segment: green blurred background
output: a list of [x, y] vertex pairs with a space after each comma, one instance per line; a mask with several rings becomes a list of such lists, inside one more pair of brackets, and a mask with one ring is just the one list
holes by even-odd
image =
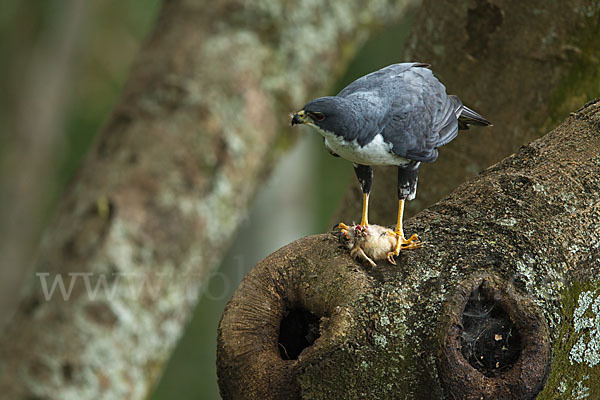
[[[219, 399], [215, 363], [216, 355], [216, 329], [223, 308], [244, 275], [258, 261], [285, 244], [302, 236], [326, 231], [331, 217], [345, 188], [350, 182], [354, 183], [351, 165], [341, 159], [331, 157], [323, 147], [321, 138], [302, 128], [294, 131], [298, 140], [291, 152], [277, 167], [256, 198], [255, 202], [239, 230], [228, 255], [205, 288], [191, 321], [151, 399], [155, 400], [172, 399]], [[160, 0], [88, 0], [86, 4], [82, 23], [76, 34], [71, 70], [63, 91], [64, 107], [58, 108], [59, 130], [50, 152], [52, 161], [46, 173], [48, 178], [38, 183], [40, 215], [37, 231], [41, 231], [49, 219], [62, 192], [79, 165], [117, 100], [139, 47], [152, 27], [160, 5]], [[51, 48], [52, 33], [57, 27], [70, 2], [4, 0], [0, 5], [0, 71], [5, 79], [0, 98], [0, 122], [3, 128], [0, 137], [0, 174], [4, 186], [15, 184], [14, 168], [28, 159], [13, 160], [22, 154], [27, 154], [27, 145], [19, 135], [18, 115], [36, 119], [35, 109], [26, 107], [32, 92], [21, 90], [32, 79], [32, 75], [54, 62], [52, 51], [44, 51], [44, 46]], [[342, 78], [332, 87], [324, 90], [323, 95], [332, 94], [357, 77], [391, 63], [398, 61], [409, 24], [405, 21], [396, 27], [377, 34], [361, 49]], [[0, 207], [5, 208], [11, 196], [5, 196], [0, 202]], [[273, 216], [272, 210], [286, 210]]]

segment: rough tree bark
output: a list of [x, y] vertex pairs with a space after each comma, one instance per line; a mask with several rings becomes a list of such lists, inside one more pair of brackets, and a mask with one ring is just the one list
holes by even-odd
[[[197, 2], [178, 0], [165, 2], [154, 31], [138, 57], [122, 97], [80, 171], [64, 195], [56, 217], [46, 233], [35, 266], [37, 274], [29, 282], [16, 313], [0, 340], [0, 392], [4, 398], [85, 399], [145, 399], [181, 332], [207, 273], [220, 259], [257, 186], [275, 157], [291, 140], [277, 134], [289, 122], [286, 114], [329, 83], [369, 31], [397, 18], [409, 1], [347, 1], [279, 3], [236, 0]], [[68, 302], [54, 283], [63, 278]], [[44, 293], [54, 287], [53, 297]]]
[[[558, 1], [476, 0], [443, 3], [433, 0], [425, 0], [418, 12], [403, 56], [403, 60], [416, 60], [429, 63], [451, 93], [459, 95], [464, 102], [492, 121], [493, 127], [462, 132], [457, 139], [440, 149], [440, 158], [433, 164], [425, 164], [420, 168], [417, 198], [406, 205], [408, 216], [438, 201], [467, 179], [548, 131], [575, 109], [600, 93], [600, 74], [598, 52], [600, 45], [600, 9], [598, 2], [589, 0]], [[385, 224], [395, 221], [396, 206], [395, 197], [397, 173], [395, 169], [378, 168], [376, 172], [371, 199], [370, 221]], [[352, 182], [332, 223], [360, 218], [361, 194], [358, 184]]]
[[469, 399], [545, 399], [600, 398], [600, 178], [600, 99], [579, 110], [553, 131], [487, 170], [408, 222], [406, 232], [419, 232], [427, 244], [421, 249], [403, 252], [396, 267], [381, 261], [374, 269], [354, 262], [331, 234], [304, 238], [285, 247], [263, 260], [246, 276], [226, 308], [218, 330], [218, 371], [220, 388], [224, 399], [324, 399], [328, 398]]

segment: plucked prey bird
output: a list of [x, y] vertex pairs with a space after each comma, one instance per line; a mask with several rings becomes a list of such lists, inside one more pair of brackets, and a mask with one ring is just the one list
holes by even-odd
[[360, 78], [351, 83], [335, 96], [321, 97], [308, 102], [301, 110], [293, 114], [291, 124], [305, 124], [317, 129], [323, 137], [326, 148], [332, 155], [341, 157], [352, 162], [363, 193], [363, 211], [359, 228], [368, 229], [368, 203], [373, 177], [372, 165], [398, 165], [398, 215], [395, 233], [398, 239], [394, 253], [398, 256], [400, 249], [420, 248], [421, 242], [416, 234], [407, 239], [404, 235], [402, 223], [405, 200], [413, 200], [416, 194], [418, 169], [421, 162], [434, 162], [438, 156], [438, 147], [445, 145], [456, 137], [459, 129], [468, 129], [470, 125], [488, 126], [492, 124], [476, 112], [464, 106], [458, 96], [448, 95], [444, 86], [423, 63], [401, 63], [388, 66]]

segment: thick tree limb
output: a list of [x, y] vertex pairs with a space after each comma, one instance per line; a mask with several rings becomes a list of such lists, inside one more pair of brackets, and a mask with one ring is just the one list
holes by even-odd
[[[138, 399], [146, 397], [181, 332], [207, 273], [219, 261], [248, 203], [278, 150], [283, 147], [277, 140], [279, 130], [288, 123], [287, 113], [300, 105], [330, 81], [369, 30], [397, 17], [409, 1], [263, 2], [228, 0], [201, 2], [166, 1], [155, 30], [138, 57], [121, 100], [82, 168], [63, 198], [56, 219], [46, 234], [35, 266], [39, 275], [30, 281], [17, 312], [0, 341], [0, 392], [5, 398], [84, 399]], [[54, 296], [47, 293], [58, 278], [64, 280], [67, 302], [54, 285]]]
[[577, 398], [582, 392], [592, 398], [600, 398], [600, 280], [600, 105], [599, 100], [579, 110], [553, 131], [490, 168], [408, 222], [406, 232], [418, 232], [427, 243], [422, 249], [403, 252], [396, 267], [381, 261], [374, 269], [355, 262], [331, 235], [312, 236], [290, 244], [262, 261], [248, 274], [226, 308], [219, 327], [218, 346], [218, 371], [221, 393], [225, 399], [322, 399], [326, 398], [473, 399], [544, 399]]
[[[597, 52], [600, 47], [600, 11], [588, 0], [549, 3], [543, 0], [523, 2], [515, 0], [475, 0], [443, 3], [433, 0], [424, 0], [416, 17], [403, 59], [430, 63], [436, 74], [447, 87], [449, 93], [458, 95], [468, 105], [493, 122], [493, 127], [462, 132], [454, 141], [440, 149], [440, 156], [434, 164], [425, 164], [420, 167], [417, 199], [407, 203], [408, 216], [438, 201], [475, 174], [550, 130], [573, 110], [600, 93]], [[370, 219], [373, 223], [387, 224], [396, 220], [396, 185], [397, 173], [395, 168], [380, 168], [375, 170]], [[340, 208], [332, 223], [342, 221], [349, 222], [359, 219], [362, 194], [357, 183], [353, 182], [345, 196]]]

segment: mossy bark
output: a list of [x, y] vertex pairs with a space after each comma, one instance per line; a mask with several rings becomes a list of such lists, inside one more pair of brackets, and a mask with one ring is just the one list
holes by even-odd
[[[600, 71], [598, 53], [600, 46], [600, 8], [597, 2], [588, 0], [558, 1], [535, 0], [526, 2], [515, 0], [473, 0], [441, 4], [434, 0], [424, 0], [416, 16], [408, 42], [404, 50], [403, 59], [430, 63], [434, 72], [446, 86], [449, 93], [458, 95], [467, 105], [480, 113], [495, 125], [491, 128], [462, 131], [454, 141], [440, 148], [439, 160], [432, 164], [422, 164], [419, 173], [419, 185], [416, 199], [406, 204], [406, 214], [410, 216], [443, 198], [459, 185], [485, 168], [514, 152], [522, 145], [540, 137], [579, 106], [600, 95]], [[370, 211], [371, 222], [381, 224], [393, 223], [396, 216], [396, 168], [377, 168], [375, 172]], [[357, 221], [360, 217], [361, 194], [358, 182], [352, 182], [332, 223]]]
[[[139, 55], [121, 99], [83, 165], [63, 197], [56, 218], [47, 231], [31, 277], [15, 315], [0, 339], [0, 392], [4, 398], [85, 399], [145, 399], [181, 333], [210, 269], [217, 264], [258, 186], [276, 158], [292, 140], [281, 133], [289, 123], [287, 115], [313, 97], [341, 71], [353, 49], [375, 28], [396, 19], [409, 1], [258, 2], [241, 0], [196, 1], [166, 0], [155, 28]], [[65, 300], [57, 285], [60, 278], [65, 286]]]
[[[579, 110], [546, 136], [522, 147], [519, 151], [459, 187], [450, 196], [406, 222], [406, 233], [418, 233], [427, 244], [421, 249], [402, 252], [395, 267], [382, 260], [373, 269], [354, 261], [331, 234], [307, 237], [285, 247], [263, 260], [248, 274], [226, 308], [218, 330], [218, 371], [220, 388], [224, 399], [328, 399], [332, 398], [463, 399], [541, 399], [577, 398], [582, 392], [592, 398], [600, 398], [600, 354], [598, 350], [600, 318], [600, 179], [600, 100]], [[280, 324], [291, 311], [302, 309], [319, 318], [320, 336], [293, 360], [280, 351], [291, 340], [280, 335]], [[490, 323], [499, 323], [510, 331], [477, 330], [477, 340], [490, 339], [491, 345], [477, 349], [482, 360], [498, 341], [516, 356], [513, 360], [501, 358], [484, 368], [475, 360], [468, 361], [464, 351], [473, 341], [465, 320], [474, 317]], [[483, 302], [489, 310], [475, 315], [466, 306], [469, 301]]]

